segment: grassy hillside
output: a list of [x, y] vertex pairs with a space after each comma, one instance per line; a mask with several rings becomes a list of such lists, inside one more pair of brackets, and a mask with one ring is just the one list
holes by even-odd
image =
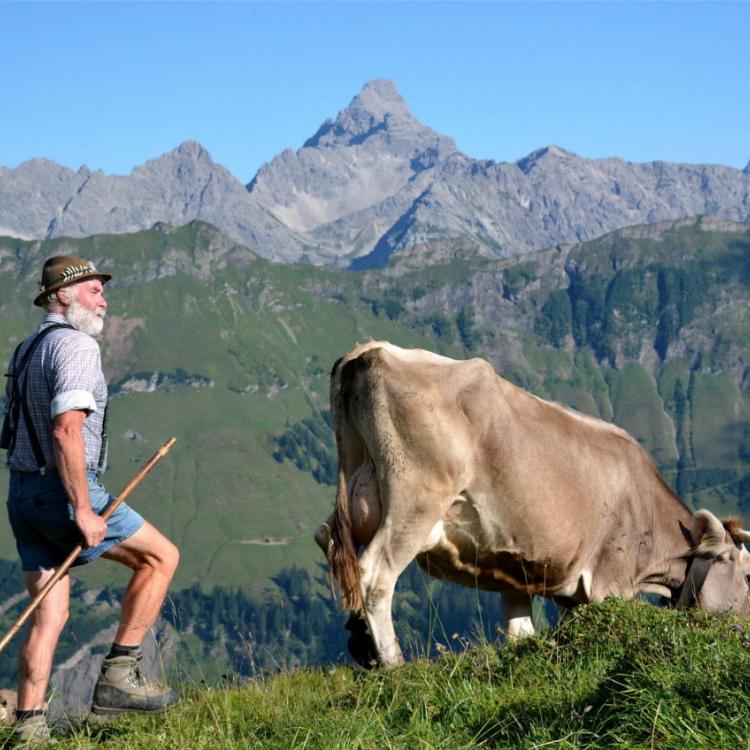
[[72, 730], [59, 748], [128, 747], [135, 750], [155, 748], [310, 748], [442, 748], [612, 748], [747, 748], [750, 713], [750, 642], [744, 625], [733, 619], [658, 609], [642, 602], [611, 601], [577, 609], [561, 626], [537, 638], [501, 648], [489, 643], [476, 646], [455, 642], [453, 649], [434, 661], [417, 660], [402, 668], [371, 674], [344, 667], [322, 670], [307, 670], [210, 691], [186, 687], [183, 704], [162, 718], [127, 718], [106, 726], [85, 726]]
[[[0, 321], [5, 359], [21, 331], [30, 330], [37, 315], [23, 303], [34, 286], [28, 274], [19, 279], [7, 267], [35, 276], [44, 256], [70, 250], [103, 261], [115, 276], [110, 295], [110, 317], [102, 346], [107, 373], [113, 385], [111, 466], [106, 482], [115, 492], [169, 435], [176, 435], [180, 443], [133, 497], [133, 504], [170, 535], [184, 552], [176, 586], [232, 582], [260, 591], [284, 565], [313, 563], [312, 531], [329, 513], [333, 494], [310, 475], [273, 458], [273, 435], [282, 434], [288, 425], [326, 408], [329, 365], [356, 341], [369, 335], [400, 340], [410, 345], [430, 345], [430, 338], [359, 309], [346, 309], [341, 302], [322, 300], [314, 288], [328, 277], [305, 268], [277, 266], [256, 259], [247, 251], [227, 262], [223, 237], [210, 227], [200, 224], [176, 230], [163, 228], [128, 237], [93, 238], [71, 245], [65, 241], [44, 244], [16, 243], [3, 260], [0, 288], [3, 292]], [[115, 567], [103, 564], [81, 573], [89, 583], [116, 583]], [[0, 555], [13, 557], [13, 546], [4, 523], [0, 535]], [[209, 261], [200, 256], [203, 243], [211, 247]]]
[[[310, 537], [333, 503], [331, 434], [326, 422], [328, 373], [333, 362], [359, 340], [382, 337], [404, 346], [419, 346], [459, 357], [484, 355], [507, 377], [539, 394], [623, 425], [648, 447], [667, 477], [687, 501], [722, 513], [742, 511], [750, 504], [748, 393], [750, 237], [746, 226], [701, 219], [627, 230], [591, 242], [544, 251], [513, 261], [493, 261], [476, 254], [469, 243], [437, 243], [394, 258], [389, 268], [363, 274], [302, 266], [272, 265], [200, 221], [178, 229], [163, 224], [138, 234], [34, 242], [0, 239], [0, 359], [7, 359], [16, 341], [33, 327], [39, 312], [29, 304], [44, 257], [70, 251], [92, 259], [113, 273], [102, 352], [113, 394], [111, 467], [106, 483], [115, 492], [169, 435], [177, 435], [179, 444], [132, 498], [133, 504], [170, 535], [184, 551], [176, 587], [229, 585], [260, 593], [283, 566], [300, 565], [312, 571], [321, 558]], [[123, 580], [106, 562], [81, 573], [88, 585], [115, 584]], [[6, 524], [0, 524], [0, 557], [15, 557]]]

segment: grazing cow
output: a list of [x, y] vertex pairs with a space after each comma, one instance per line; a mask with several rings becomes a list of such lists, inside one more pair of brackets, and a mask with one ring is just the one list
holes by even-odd
[[[414, 557], [429, 574], [465, 585], [501, 592], [511, 637], [532, 633], [530, 594], [550, 597], [565, 607], [602, 600], [609, 595], [632, 597], [640, 592], [653, 592], [685, 605], [750, 614], [750, 556], [743, 545], [750, 537], [737, 521], [721, 522], [706, 509], [692, 513], [664, 483], [644, 449], [622, 429], [538, 398], [506, 381], [484, 360], [457, 361], [422, 350], [405, 350], [385, 342], [372, 341], [356, 347], [334, 365], [331, 380], [331, 405], [339, 456], [339, 478], [335, 510], [315, 535], [343, 592], [345, 607], [364, 618], [378, 663], [386, 667], [403, 661], [392, 623], [391, 606], [396, 579]], [[362, 635], [366, 626], [353, 617], [347, 627]]]

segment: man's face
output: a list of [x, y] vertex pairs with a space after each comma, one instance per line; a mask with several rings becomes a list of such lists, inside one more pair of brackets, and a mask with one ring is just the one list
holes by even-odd
[[98, 279], [90, 279], [69, 287], [67, 296], [68, 306], [64, 315], [75, 328], [90, 335], [95, 336], [101, 333], [107, 306], [102, 282]]

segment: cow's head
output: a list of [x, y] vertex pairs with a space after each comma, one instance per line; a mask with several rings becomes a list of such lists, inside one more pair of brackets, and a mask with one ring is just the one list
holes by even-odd
[[741, 522], [736, 519], [728, 519], [722, 522], [708, 510], [699, 510], [694, 515], [693, 537], [696, 543], [694, 552], [697, 557], [710, 558], [712, 562], [704, 583], [697, 596], [697, 603], [702, 609], [713, 612], [729, 610], [741, 615], [750, 616], [750, 587], [747, 580], [750, 575], [750, 555], [743, 543], [750, 541], [750, 532], [742, 529]]

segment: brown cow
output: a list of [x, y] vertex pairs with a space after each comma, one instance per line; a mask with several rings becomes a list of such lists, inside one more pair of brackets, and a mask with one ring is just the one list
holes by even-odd
[[614, 425], [582, 415], [536, 397], [506, 381], [484, 360], [457, 361], [422, 350], [405, 350], [383, 341], [359, 345], [334, 365], [331, 382], [331, 405], [339, 454], [339, 481], [335, 511], [315, 535], [343, 592], [346, 607], [365, 617], [379, 664], [386, 666], [403, 662], [390, 617], [395, 580], [414, 557], [432, 575], [474, 587], [502, 592], [510, 636], [532, 633], [530, 594], [551, 597], [565, 606], [600, 601], [609, 595], [630, 596], [650, 591], [675, 600], [683, 590], [682, 605], [694, 603], [708, 611], [729, 610], [750, 615], [750, 591], [745, 577], [750, 571], [750, 556], [742, 544], [750, 538], [737, 522], [723, 524], [707, 510], [692, 513], [661, 479], [648, 455], [632, 437]]

